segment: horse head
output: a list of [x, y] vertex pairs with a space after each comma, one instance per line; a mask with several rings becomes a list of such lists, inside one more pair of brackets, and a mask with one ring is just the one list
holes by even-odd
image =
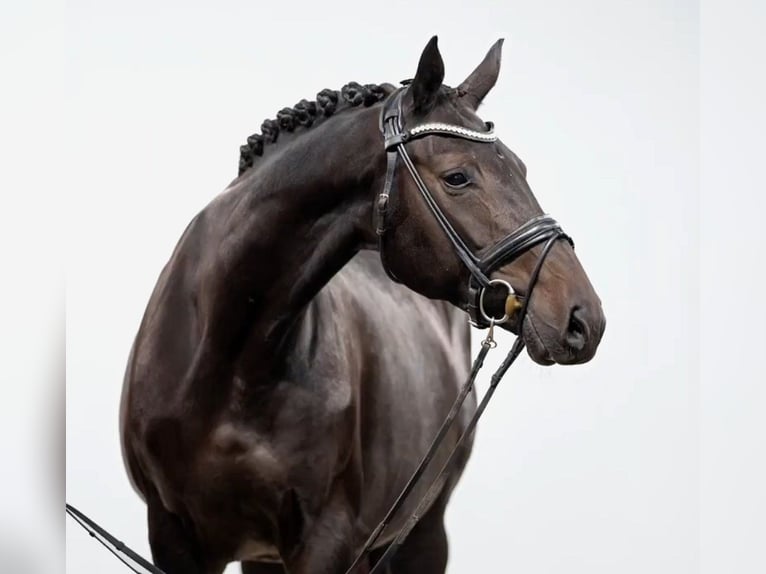
[[388, 168], [383, 192], [378, 201], [378, 231], [383, 264], [392, 277], [428, 297], [447, 300], [472, 313], [473, 320], [483, 326], [495, 323], [522, 336], [532, 358], [539, 364], [573, 364], [585, 362], [593, 358], [606, 326], [601, 303], [573, 248], [573, 243], [554, 220], [546, 216], [527, 183], [527, 168], [519, 157], [492, 134], [492, 126], [477, 115], [477, 109], [496, 82], [500, 67], [502, 40], [496, 42], [476, 69], [456, 89], [443, 85], [444, 65], [434, 36], [423, 50], [414, 79], [394, 92], [384, 104], [380, 122], [388, 153]]

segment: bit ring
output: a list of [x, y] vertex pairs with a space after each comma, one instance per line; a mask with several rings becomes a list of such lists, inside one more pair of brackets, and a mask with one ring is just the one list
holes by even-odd
[[489, 281], [488, 286], [481, 289], [479, 300], [479, 310], [482, 317], [488, 322], [498, 325], [506, 322], [509, 318], [508, 313], [505, 313], [502, 318], [499, 319], [489, 316], [485, 310], [484, 305], [484, 297], [487, 287], [494, 285], [501, 285], [507, 288], [506, 300], [511, 295], [515, 294], [515, 293], [512, 287], [507, 281], [500, 279], [493, 279]]

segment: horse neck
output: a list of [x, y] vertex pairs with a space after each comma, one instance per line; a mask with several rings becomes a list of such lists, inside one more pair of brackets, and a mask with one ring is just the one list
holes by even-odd
[[373, 242], [372, 211], [375, 190], [385, 167], [381, 138], [377, 127], [379, 106], [348, 111], [284, 144], [284, 150], [276, 149], [249, 173], [237, 180], [221, 198], [221, 206], [215, 219], [219, 241], [212, 244], [213, 257], [202, 288], [208, 308], [202, 317], [209, 340], [227, 353], [237, 353], [245, 360], [260, 361], [278, 347], [304, 307], [362, 246]]

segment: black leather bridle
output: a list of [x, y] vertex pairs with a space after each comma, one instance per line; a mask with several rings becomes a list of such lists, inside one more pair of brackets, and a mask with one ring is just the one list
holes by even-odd
[[351, 574], [378, 539], [419, 481], [452, 425], [470, 391], [490, 349], [496, 346], [493, 336], [494, 326], [510, 319], [507, 307], [503, 317], [497, 318], [487, 313], [484, 307], [484, 293], [492, 286], [498, 284], [505, 286], [508, 291], [507, 299], [515, 295], [512, 287], [505, 281], [489, 278], [493, 272], [538, 245], [543, 244], [518, 311], [518, 335], [510, 351], [490, 380], [490, 385], [462, 434], [428, 490], [418, 503], [416, 509], [372, 569], [370, 574], [382, 573], [398, 549], [441, 491], [448, 471], [465, 440], [470, 436], [500, 381], [524, 348], [522, 331], [530, 300], [544, 262], [557, 240], [564, 239], [574, 246], [571, 239], [553, 218], [543, 215], [533, 218], [477, 256], [468, 247], [439, 206], [415, 167], [406, 149], [408, 141], [428, 136], [454, 137], [482, 143], [494, 143], [497, 139], [493, 132], [493, 124], [488, 122], [486, 133], [456, 125], [441, 123], [425, 123], [405, 129], [402, 101], [407, 90], [407, 85], [392, 93], [383, 104], [380, 119], [380, 126], [387, 155], [387, 166], [384, 186], [377, 200], [377, 231], [381, 261], [386, 272], [394, 281], [400, 282], [386, 263], [384, 240], [388, 222], [390, 199], [394, 191], [398, 160], [401, 159], [429, 209], [450, 241], [457, 255], [470, 273], [468, 313], [472, 324], [480, 328], [489, 327], [489, 331], [472, 366], [469, 377], [461, 389], [443, 423], [418, 466], [383, 519], [373, 531], [345, 574]]
[[[425, 123], [405, 129], [402, 102], [407, 90], [406, 85], [392, 93], [383, 104], [380, 119], [380, 126], [387, 155], [387, 166], [384, 186], [377, 200], [377, 231], [381, 261], [386, 272], [392, 280], [400, 282], [386, 263], [384, 239], [387, 230], [390, 201], [395, 188], [396, 171], [399, 158], [408, 171], [430, 211], [450, 241], [455, 252], [470, 274], [468, 312], [473, 325], [480, 328], [489, 327], [491, 318], [485, 311], [482, 303], [484, 291], [492, 285], [499, 284], [506, 286], [509, 296], [515, 294], [507, 282], [490, 279], [491, 274], [500, 267], [511, 262], [527, 251], [539, 244], [547, 242], [552, 245], [557, 239], [564, 239], [574, 245], [570, 237], [564, 233], [560, 226], [552, 217], [545, 215], [535, 217], [485, 250], [481, 257], [474, 254], [447, 218], [415, 167], [406, 149], [406, 142], [429, 136], [453, 137], [483, 143], [493, 143], [497, 140], [491, 122], [486, 122], [487, 132], [481, 132], [457, 125], [442, 123]], [[495, 318], [495, 325], [502, 322], [509, 317]], [[546, 256], [550, 248], [543, 250]]]

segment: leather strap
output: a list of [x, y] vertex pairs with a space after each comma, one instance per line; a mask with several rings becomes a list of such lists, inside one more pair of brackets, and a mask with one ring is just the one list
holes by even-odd
[[378, 237], [378, 249], [382, 265], [389, 278], [398, 283], [400, 282], [388, 265], [385, 257], [384, 238], [387, 227], [390, 202], [390, 195], [395, 185], [396, 173], [397, 155], [397, 151], [387, 151], [387, 165], [385, 182], [383, 190], [377, 200], [377, 224], [376, 233]]
[[[565, 233], [554, 219], [547, 215], [541, 215], [530, 220], [489, 248], [479, 261], [479, 265], [483, 273], [489, 276], [500, 267], [513, 261], [521, 255], [541, 243], [552, 240], [563, 239], [570, 243], [574, 248], [574, 241]], [[490, 325], [480, 312], [480, 301], [482, 290], [486, 288], [472, 277], [469, 281], [469, 302], [467, 310], [473, 325], [479, 328], [484, 328]], [[528, 299], [529, 292], [524, 299]]]
[[[450, 126], [446, 124], [425, 124], [420, 129], [414, 128], [408, 132], [402, 131], [402, 98], [407, 88], [400, 88], [385, 101], [381, 114], [380, 126], [383, 134], [388, 157], [386, 178], [383, 189], [378, 197], [378, 230], [381, 259], [389, 277], [394, 276], [385, 262], [384, 245], [382, 238], [387, 228], [388, 209], [394, 189], [396, 162], [391, 155], [395, 151], [410, 174], [426, 204], [449, 239], [457, 255], [475, 279], [483, 286], [489, 285], [489, 280], [478, 266], [478, 259], [465, 244], [446, 216], [439, 207], [433, 196], [421, 177], [408, 154], [404, 144], [412, 139], [436, 134], [443, 135]], [[485, 134], [457, 126], [452, 126], [455, 130], [448, 135], [469, 139], [476, 137], [489, 137], [489, 134]], [[415, 136], [410, 135], [414, 130], [418, 130]], [[464, 136], [462, 132], [470, 134]], [[496, 138], [492, 135], [492, 142]]]
[[488, 273], [505, 263], [514, 259], [531, 248], [555, 235], [561, 236], [573, 245], [572, 240], [563, 231], [558, 223], [548, 215], [541, 215], [529, 221], [491, 247], [483, 256], [480, 261], [481, 270]]
[[[395, 538], [371, 570], [370, 574], [383, 574], [391, 560], [419, 520], [428, 510], [441, 491], [447, 473], [452, 466], [464, 443], [471, 435], [504, 375], [526, 346], [520, 333], [508, 354], [490, 380], [490, 384], [476, 410], [438, 473], [431, 483], [428, 490]], [[385, 518], [370, 538], [372, 540], [376, 539], [391, 518], [422, 473], [446, 433], [445, 425], [451, 425], [463, 402], [468, 389], [472, 385], [488, 351], [488, 347], [482, 344], [482, 349], [476, 359], [469, 378], [426, 455]], [[520, 326], [526, 317], [532, 293], [537, 282], [543, 265], [558, 236], [552, 236], [546, 243], [531, 275], [527, 287], [528, 296], [519, 312]]]

